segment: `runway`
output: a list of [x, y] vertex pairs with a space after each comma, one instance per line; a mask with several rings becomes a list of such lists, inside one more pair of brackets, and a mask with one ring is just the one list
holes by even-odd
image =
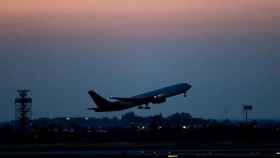
[[108, 150], [104, 149], [104, 150], [87, 150], [83, 151], [81, 150], [49, 151], [4, 151], [0, 152], [0, 157], [40, 157], [40, 158], [47, 157], [96, 157], [100, 158], [115, 157], [146, 157], [150, 158], [155, 157], [171, 157], [169, 158], [184, 157], [188, 158], [197, 157], [219, 157], [223, 158], [230, 157], [234, 157], [238, 158], [245, 157], [254, 157], [265, 158], [280, 157], [277, 152], [280, 150], [276, 149], [255, 149], [250, 149], [149, 149], [139, 149], [121, 150], [117, 149], [117, 150], [112, 149]]

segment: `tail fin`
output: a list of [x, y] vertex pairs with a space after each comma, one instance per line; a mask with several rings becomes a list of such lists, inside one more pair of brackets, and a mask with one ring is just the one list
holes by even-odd
[[93, 100], [97, 106], [99, 108], [106, 107], [104, 106], [108, 106], [112, 103], [101, 96], [96, 93], [96, 92], [92, 90], [91, 89], [88, 93]]

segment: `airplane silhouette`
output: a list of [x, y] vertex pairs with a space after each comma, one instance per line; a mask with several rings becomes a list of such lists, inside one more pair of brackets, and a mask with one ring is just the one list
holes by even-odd
[[[152, 109], [149, 105], [149, 103], [155, 104], [159, 104], [163, 103], [167, 101], [167, 98], [181, 94], [184, 94], [184, 98], [185, 97], [188, 90], [192, 87], [190, 84], [186, 83], [179, 83], [181, 84], [177, 84], [163, 88], [152, 91], [142, 94], [126, 98], [116, 97], [112, 97], [110, 98], [117, 101], [110, 101], [104, 98], [98, 94], [93, 90], [90, 90], [88, 93], [95, 103], [97, 107], [98, 108], [88, 108], [89, 110], [93, 110], [96, 112], [104, 112], [119, 111], [131, 108], [136, 106], [140, 109]], [[142, 106], [145, 105], [144, 107]]]

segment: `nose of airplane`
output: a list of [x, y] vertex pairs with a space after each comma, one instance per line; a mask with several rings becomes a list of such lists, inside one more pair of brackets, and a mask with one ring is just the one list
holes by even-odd
[[186, 88], [187, 90], [191, 89], [192, 85], [191, 85], [187, 83], [186, 84]]

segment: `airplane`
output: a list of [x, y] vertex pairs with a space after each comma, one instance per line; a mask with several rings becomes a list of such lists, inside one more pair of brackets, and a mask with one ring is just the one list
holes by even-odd
[[88, 93], [95, 103], [97, 107], [98, 108], [88, 108], [88, 110], [93, 110], [96, 112], [109, 112], [125, 110], [134, 107], [138, 107], [138, 109], [152, 109], [149, 105], [149, 103], [155, 104], [159, 104], [163, 103], [167, 101], [167, 98], [181, 94], [184, 94], [184, 97], [188, 96], [186, 94], [188, 90], [192, 87], [190, 84], [186, 83], [179, 83], [181, 84], [177, 84], [163, 88], [152, 91], [142, 94], [126, 98], [114, 97], [110, 97], [110, 99], [116, 100], [114, 101], [110, 101], [104, 98], [98, 94], [93, 90], [88, 91]]

